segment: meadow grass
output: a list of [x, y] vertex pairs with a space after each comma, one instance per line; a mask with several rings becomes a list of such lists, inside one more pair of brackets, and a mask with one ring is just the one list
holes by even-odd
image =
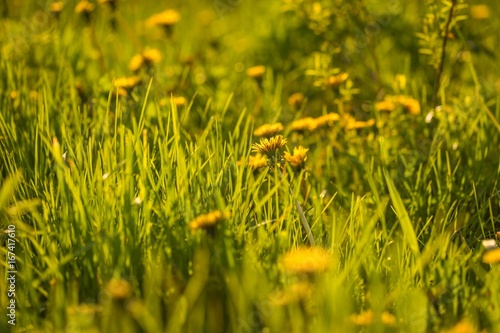
[[[132, 1], [91, 2], [90, 9], [75, 14], [76, 1], [65, 1], [60, 13], [47, 3], [8, 1], [2, 4], [0, 66], [0, 214], [2, 231], [1, 332], [498, 332], [500, 328], [500, 260], [494, 249], [500, 237], [500, 74], [498, 70], [498, 3], [488, 0], [483, 7], [462, 1], [417, 3], [364, 1], [204, 1], [144, 2]], [[258, 166], [255, 144], [262, 141], [253, 133], [260, 125], [278, 123], [286, 144]], [[172, 12], [165, 14], [172, 24], [156, 27], [148, 18], [171, 7], [181, 13], [179, 22]], [[16, 269], [15, 296], [9, 296], [9, 270]], [[15, 324], [9, 323], [9, 303], [16, 303]], [[134, 70], [130, 61], [135, 54], [143, 62]], [[310, 226], [315, 245], [311, 246], [306, 224]], [[305, 155], [293, 152], [301, 145]], [[15, 267], [8, 261], [14, 252]]]

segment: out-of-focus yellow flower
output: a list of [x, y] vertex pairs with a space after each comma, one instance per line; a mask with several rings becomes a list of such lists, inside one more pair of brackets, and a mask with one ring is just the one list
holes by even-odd
[[279, 122], [278, 123], [270, 124], [265, 124], [261, 126], [256, 129], [255, 130], [253, 134], [257, 137], [269, 137], [274, 135], [280, 132], [284, 129], [283, 125]]
[[385, 325], [390, 326], [395, 326], [397, 321], [395, 316], [392, 314], [386, 311], [384, 311], [381, 315], [381, 320]]
[[403, 106], [410, 114], [415, 115], [419, 115], [421, 111], [420, 103], [415, 99], [407, 96], [401, 96], [395, 96], [395, 100]]
[[318, 117], [314, 119], [317, 128], [322, 127], [326, 125], [330, 126], [334, 124], [333, 123], [339, 120], [340, 118], [339, 114], [335, 113], [328, 113], [328, 114]]
[[372, 324], [374, 320], [374, 313], [372, 310], [368, 310], [362, 312], [358, 314], [354, 314], [350, 316], [350, 320], [356, 325], [361, 326], [368, 326]]
[[297, 146], [299, 147], [294, 147], [293, 154], [294, 155], [292, 155], [287, 152], [284, 153], [284, 158], [289, 162], [292, 167], [302, 169], [304, 168], [305, 161], [307, 160], [307, 151], [310, 149], [305, 148], [302, 146]]
[[174, 25], [180, 21], [181, 17], [180, 13], [177, 10], [173, 9], [169, 9], [154, 15], [150, 17], [147, 21], [147, 25], [152, 26], [166, 27], [170, 27]]
[[190, 222], [188, 225], [191, 230], [197, 230], [201, 229], [206, 230], [211, 230], [220, 222], [230, 217], [230, 213], [228, 212], [224, 213], [218, 210], [214, 211], [204, 214], [200, 215]]
[[172, 98], [173, 103], [177, 106], [182, 106], [186, 105], [187, 101], [185, 97], [181, 96], [177, 96]]
[[131, 71], [136, 72], [144, 66], [150, 66], [153, 64], [159, 63], [162, 59], [162, 55], [160, 51], [156, 49], [151, 49], [147, 48], [139, 54], [134, 55], [129, 63], [129, 67]]
[[114, 11], [116, 10], [117, 6], [117, 0], [99, 0], [99, 3], [102, 5], [106, 5], [110, 6], [111, 10]]
[[375, 126], [375, 119], [371, 119], [366, 121], [357, 121], [353, 118], [352, 117], [348, 117], [345, 121], [345, 122], [344, 126], [346, 130], [359, 129], [363, 128], [372, 127], [374, 124]]
[[272, 295], [270, 299], [271, 303], [278, 306], [284, 306], [306, 300], [312, 296], [313, 287], [310, 283], [306, 282], [298, 282], [291, 285], [283, 291], [277, 292]]
[[440, 332], [443, 333], [477, 333], [478, 331], [476, 327], [471, 323], [467, 320], [462, 320], [455, 325], [455, 326], [450, 329], [442, 331]]
[[297, 110], [300, 109], [301, 106], [304, 100], [304, 96], [302, 93], [298, 92], [289, 96], [288, 100], [288, 104], [292, 107]]
[[479, 5], [474, 5], [470, 7], [470, 11], [471, 15], [472, 18], [478, 20], [482, 20], [486, 19], [490, 17], [490, 7], [484, 4], [477, 4]]
[[256, 156], [251, 155], [249, 156], [248, 165], [250, 167], [255, 170], [256, 169], [258, 169], [267, 166], [268, 159], [265, 155], [259, 154], [254, 155]]
[[293, 273], [315, 273], [325, 271], [329, 267], [331, 260], [329, 253], [324, 248], [318, 247], [302, 247], [288, 252], [283, 256], [282, 263], [285, 271]]
[[385, 99], [375, 104], [375, 108], [380, 111], [391, 111], [395, 110], [397, 105], [396, 104], [392, 99]]
[[495, 264], [500, 263], [500, 248], [495, 249], [491, 250], [490, 250], [486, 252], [483, 256], [482, 260], [484, 263], [491, 264]]
[[19, 91], [15, 90], [12, 90], [9, 95], [9, 97], [13, 100], [15, 100], [19, 95]]
[[259, 143], [254, 143], [252, 146], [252, 151], [267, 155], [269, 157], [274, 157], [275, 153], [278, 151], [286, 144], [287, 140], [281, 135], [278, 135], [268, 139], [261, 139]]
[[[354, 314], [350, 316], [350, 320], [356, 325], [361, 326], [369, 326], [374, 322], [375, 318], [374, 312], [370, 309], [371, 310], [364, 311], [358, 314]], [[381, 314], [380, 321], [388, 326], [396, 326], [396, 320], [395, 316], [386, 311]]]
[[129, 77], [122, 77], [115, 79], [113, 83], [115, 87], [119, 88], [130, 89], [134, 88], [136, 86], [141, 82], [141, 78], [138, 76], [133, 76]]
[[63, 2], [61, 1], [56, 1], [52, 3], [51, 3], [49, 7], [49, 11], [53, 14], [57, 15], [58, 14], [61, 12], [64, 6]]
[[330, 86], [337, 86], [346, 81], [349, 76], [349, 73], [341, 73], [339, 74], [330, 76], [327, 80], [327, 84]]
[[317, 126], [316, 120], [314, 118], [310, 117], [306, 117], [293, 121], [290, 125], [291, 129], [294, 131], [303, 131], [308, 130], [312, 132], [312, 131], [316, 130]]
[[124, 300], [132, 296], [133, 290], [132, 285], [127, 281], [123, 279], [112, 279], [107, 285], [106, 290], [110, 297], [117, 300]]
[[263, 76], [265, 72], [265, 66], [259, 65], [260, 66], [256, 66], [248, 68], [246, 72], [248, 76], [249, 76], [255, 79], [261, 79]]
[[33, 100], [35, 100], [39, 98], [40, 96], [40, 94], [35, 90], [30, 90], [29, 94], [29, 98]]
[[94, 10], [95, 6], [94, 4], [86, 0], [83, 0], [79, 2], [75, 8], [75, 12], [78, 14], [84, 14], [88, 15], [89, 14]]

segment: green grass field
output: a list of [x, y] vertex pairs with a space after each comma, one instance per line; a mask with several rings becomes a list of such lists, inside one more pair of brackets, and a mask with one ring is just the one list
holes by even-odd
[[227, 0], [142, 1], [136, 0], [66, 0], [62, 2], [6, 0], [0, 3], [0, 211], [1, 243], [0, 332], [72, 332], [76, 333], [183, 332], [500, 332], [500, 45], [500, 2], [492, 0], [476, 1], [277, 0], [271, 1]]

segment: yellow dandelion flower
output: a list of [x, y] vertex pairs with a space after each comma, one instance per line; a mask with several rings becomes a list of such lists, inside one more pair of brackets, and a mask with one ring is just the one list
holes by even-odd
[[392, 99], [385, 99], [375, 104], [375, 108], [380, 111], [391, 111], [395, 110], [397, 106]]
[[317, 126], [316, 120], [314, 118], [310, 117], [305, 117], [300, 119], [293, 121], [290, 125], [292, 131], [303, 131], [308, 130], [312, 132], [312, 131], [316, 130]]
[[304, 96], [302, 93], [298, 92], [289, 96], [288, 100], [288, 104], [297, 110], [300, 109], [301, 106], [304, 100]]
[[330, 86], [337, 86], [346, 81], [349, 76], [349, 73], [341, 73], [337, 75], [333, 75], [329, 77], [328, 76], [327, 83]]
[[331, 126], [334, 122], [339, 120], [340, 119], [340, 115], [336, 113], [329, 113], [327, 114], [314, 119], [317, 128], [322, 127], [326, 125]]
[[224, 213], [220, 211], [213, 211], [206, 214], [200, 215], [193, 220], [188, 224], [189, 228], [194, 231], [200, 229], [208, 230], [212, 229], [220, 222], [230, 217], [230, 213]]
[[123, 279], [112, 279], [107, 285], [106, 290], [110, 297], [117, 300], [123, 300], [128, 298], [132, 295], [133, 291], [132, 285], [127, 281]]
[[257, 128], [254, 132], [254, 136], [259, 137], [264, 137], [262, 136], [268, 137], [272, 136], [276, 134], [284, 129], [283, 125], [279, 122], [278, 123], [270, 124], [265, 124]]
[[366, 121], [357, 121], [353, 118], [352, 117], [348, 117], [347, 120], [344, 125], [346, 130], [360, 129], [363, 128], [371, 127], [375, 125], [375, 119], [371, 119]]
[[89, 14], [94, 10], [95, 6], [94, 4], [86, 0], [83, 0], [79, 2], [75, 8], [75, 13], [80, 14], [84, 14], [88, 15]]
[[381, 315], [381, 322], [388, 326], [395, 326], [397, 321], [395, 316], [392, 314], [386, 311], [384, 311]]
[[151, 26], [170, 27], [174, 25], [180, 21], [181, 17], [180, 13], [177, 10], [173, 9], [169, 9], [154, 15], [150, 17], [147, 21], [147, 25]]
[[500, 263], [500, 248], [496, 248], [498, 249], [491, 250], [486, 252], [483, 256], [482, 260], [484, 263], [491, 264], [495, 264]]
[[282, 263], [285, 271], [293, 273], [313, 273], [325, 271], [329, 267], [330, 263], [330, 256], [328, 252], [324, 249], [320, 247], [303, 247], [288, 252], [283, 256]]
[[144, 63], [144, 59], [141, 53], [136, 55], [134, 55], [130, 61], [129, 65], [129, 69], [134, 72], [138, 71], [143, 65]]
[[284, 158], [289, 162], [292, 167], [302, 169], [304, 168], [305, 161], [307, 160], [307, 151], [310, 149], [305, 148], [302, 146], [297, 146], [299, 147], [295, 147], [293, 151], [293, 155], [292, 155], [287, 152], [284, 153]]
[[136, 86], [140, 83], [141, 79], [139, 76], [133, 76], [129, 77], [122, 77], [115, 79], [113, 83], [115, 87], [119, 88], [130, 89], [134, 88]]
[[478, 331], [474, 325], [467, 320], [462, 320], [455, 325], [455, 326], [448, 330], [442, 331], [440, 332], [445, 333], [477, 333]]
[[306, 282], [298, 282], [291, 285], [283, 291], [277, 292], [270, 296], [270, 300], [272, 304], [279, 306], [284, 306], [305, 300], [311, 297], [313, 291], [313, 287], [310, 283]]
[[57, 1], [52, 3], [51, 3], [49, 7], [49, 11], [53, 14], [59, 14], [62, 10], [64, 5], [62, 1]]
[[15, 90], [14, 90], [10, 92], [9, 97], [13, 100], [15, 100], [19, 95], [19, 91]]
[[255, 79], [260, 79], [262, 78], [264, 73], [265, 73], [265, 66], [259, 65], [260, 66], [256, 66], [248, 68], [246, 72], [248, 76], [249, 76]]
[[267, 166], [268, 159], [265, 155], [259, 154], [254, 155], [256, 156], [251, 155], [249, 156], [248, 165], [250, 167], [255, 170], [256, 169], [258, 169]]
[[350, 316], [350, 320], [356, 325], [361, 326], [368, 326], [372, 324], [374, 320], [374, 313], [372, 310], [368, 310], [362, 312], [358, 314], [354, 314]]
[[410, 114], [415, 115], [419, 115], [421, 111], [420, 103], [415, 99], [407, 96], [401, 96], [403, 95], [399, 96], [395, 96], [395, 101], [396, 101], [402, 105]]
[[286, 144], [287, 140], [281, 135], [278, 135], [268, 139], [263, 139], [258, 143], [254, 143], [252, 147], [252, 151], [274, 157], [275, 153], [278, 151]]
[[490, 16], [490, 7], [484, 4], [477, 4], [479, 5], [474, 5], [470, 7], [470, 9], [471, 17], [476, 20], [481, 20], [488, 19]]
[[146, 49], [142, 52], [142, 56], [145, 62], [148, 63], [158, 63], [161, 61], [162, 57], [162, 55], [160, 51], [156, 49]]
[[34, 90], [30, 90], [29, 95], [30, 99], [35, 100], [39, 98], [40, 94], [36, 91]]
[[179, 96], [175, 96], [177, 97], [173, 97], [172, 100], [173, 104], [177, 106], [182, 106], [186, 105], [187, 101], [185, 97]]

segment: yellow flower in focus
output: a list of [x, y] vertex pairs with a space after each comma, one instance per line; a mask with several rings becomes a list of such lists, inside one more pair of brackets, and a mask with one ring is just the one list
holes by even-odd
[[75, 13], [80, 14], [84, 14], [88, 15], [89, 14], [94, 10], [95, 6], [95, 5], [90, 2], [86, 0], [83, 0], [79, 2], [75, 8]]
[[477, 4], [479, 5], [474, 5], [470, 7], [470, 9], [471, 17], [476, 20], [482, 20], [486, 19], [490, 17], [490, 7], [484, 4]]
[[264, 73], [265, 73], [265, 66], [259, 65], [260, 66], [256, 66], [248, 68], [246, 72], [248, 76], [249, 76], [255, 79], [260, 79], [262, 78]]
[[498, 248], [496, 249], [487, 251], [483, 256], [482, 260], [484, 263], [491, 264], [495, 264], [500, 263], [500, 248]]
[[316, 120], [314, 118], [310, 117], [306, 117], [293, 121], [290, 125], [291, 129], [294, 131], [303, 131], [308, 130], [312, 132], [312, 131], [316, 130], [317, 126]]
[[477, 333], [478, 331], [475, 326], [470, 323], [469, 321], [465, 320], [461, 320], [461, 321], [457, 323], [454, 327], [448, 330], [442, 331], [440, 332], [445, 333]]
[[132, 295], [133, 291], [132, 285], [127, 281], [123, 279], [112, 279], [108, 284], [106, 288], [107, 293], [109, 294], [111, 298], [118, 300], [124, 300], [128, 298]]
[[230, 217], [230, 213], [226, 212], [225, 214], [220, 211], [213, 211], [208, 213], [200, 215], [190, 222], [188, 226], [192, 231], [201, 229], [206, 230], [210, 230], [214, 228], [218, 223]]
[[327, 114], [314, 119], [317, 128], [322, 127], [326, 125], [331, 126], [334, 122], [339, 120], [340, 118], [339, 114], [335, 113], [329, 113]]
[[293, 151], [293, 155], [292, 155], [287, 152], [284, 153], [284, 158], [289, 162], [292, 167], [302, 169], [304, 168], [305, 161], [307, 160], [307, 151], [310, 149], [305, 148], [302, 146], [297, 146], [299, 147], [295, 147]]
[[298, 92], [293, 94], [288, 98], [288, 104], [297, 110], [300, 109], [301, 106], [304, 100], [304, 96], [302, 93]]
[[132, 76], [130, 77], [121, 77], [114, 80], [114, 86], [118, 88], [131, 89], [138, 85], [142, 79], [138, 76]]
[[254, 136], [259, 137], [268, 137], [272, 136], [276, 134], [284, 129], [283, 125], [279, 122], [278, 123], [270, 124], [265, 124], [257, 128], [254, 132]]
[[293, 273], [315, 273], [327, 270], [330, 264], [331, 259], [329, 253], [324, 248], [318, 247], [302, 247], [288, 252], [283, 256], [282, 263], [285, 271]]
[[252, 146], [252, 151], [267, 155], [269, 157], [274, 157], [275, 153], [278, 151], [286, 144], [287, 140], [281, 135], [277, 135], [269, 139], [263, 139], [258, 143], [254, 143]]
[[327, 80], [327, 84], [330, 86], [337, 86], [346, 81], [349, 76], [349, 73], [339, 73], [341, 74], [330, 76]]
[[154, 15], [150, 17], [147, 21], [147, 25], [152, 26], [166, 27], [170, 27], [174, 25], [178, 22], [180, 21], [181, 17], [180, 13], [176, 10], [172, 9], [169, 9]]

